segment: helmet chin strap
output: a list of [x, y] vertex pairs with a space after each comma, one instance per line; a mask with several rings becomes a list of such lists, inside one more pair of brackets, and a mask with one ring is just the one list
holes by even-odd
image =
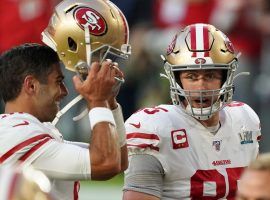
[[210, 119], [213, 115], [219, 108], [220, 106], [219, 107], [220, 102], [218, 100], [217, 102], [212, 105], [212, 106], [204, 108], [193, 108], [188, 102], [188, 104], [185, 109], [188, 114], [195, 118], [199, 120], [203, 120], [202, 121]]
[[[63, 115], [72, 107], [82, 99], [84, 98], [80, 95], [79, 95], [76, 97], [71, 101], [62, 109], [56, 114], [56, 116], [52, 122], [53, 125], [56, 125], [61, 117]], [[80, 113], [79, 117], [81, 115]]]
[[160, 73], [160, 77], [163, 78], [167, 78], [165, 79], [169, 80], [169, 77], [166, 75], [162, 73]]
[[88, 26], [86, 26], [84, 27], [85, 31], [85, 39], [86, 51], [86, 55], [87, 63], [88, 67], [90, 67], [91, 61], [91, 47], [90, 38], [90, 34]]
[[234, 76], [234, 79], [238, 78], [240, 76], [244, 76], [242, 75], [246, 76], [250, 75], [250, 72], [241, 72], [237, 74]]

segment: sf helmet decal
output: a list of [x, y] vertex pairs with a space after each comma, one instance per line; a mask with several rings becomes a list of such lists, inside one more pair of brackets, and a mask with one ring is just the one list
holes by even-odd
[[223, 33], [222, 32], [222, 36], [224, 39], [224, 43], [228, 51], [233, 54], [235, 53], [235, 50], [233, 45], [229, 38]]
[[172, 53], [175, 47], [177, 38], [177, 36], [176, 34], [173, 38], [172, 42], [170, 44], [167, 49], [167, 53], [166, 51], [167, 55], [168, 55]]
[[83, 29], [86, 27], [88, 27], [90, 33], [96, 36], [103, 35], [107, 30], [107, 26], [106, 22], [100, 13], [93, 9], [86, 7], [80, 7], [76, 9], [74, 13], [74, 17], [77, 22], [82, 29]]
[[207, 61], [203, 58], [198, 58], [195, 60], [195, 64], [205, 64], [206, 62]]
[[234, 47], [232, 43], [228, 38], [226, 41], [225, 39], [225, 45], [227, 48], [229, 52], [234, 54], [235, 52]]

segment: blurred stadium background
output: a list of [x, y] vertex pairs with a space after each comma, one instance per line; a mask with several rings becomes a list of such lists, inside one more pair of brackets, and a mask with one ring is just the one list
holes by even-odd
[[118, 200], [122, 199], [123, 176], [123, 175], [124, 174], [121, 174], [117, 176], [110, 180], [105, 182], [101, 181], [85, 181], [81, 182], [80, 193], [80, 200]]
[[[261, 120], [262, 131], [261, 152], [270, 151], [269, 143], [270, 139], [268, 132], [270, 128], [270, 55], [270, 0], [127, 0], [112, 0], [124, 13], [129, 23], [130, 29], [130, 42], [132, 46], [132, 56], [130, 62], [122, 68], [125, 73], [126, 81], [121, 90], [118, 100], [122, 105], [125, 119], [138, 109], [145, 106], [149, 107], [170, 102], [167, 81], [160, 78], [159, 73], [163, 72], [163, 64], [159, 55], [165, 53], [167, 46], [177, 30], [189, 24], [198, 22], [209, 23], [219, 28], [229, 36], [237, 51], [241, 53], [239, 71], [250, 71], [252, 75], [236, 79], [236, 91], [234, 99], [249, 104], [257, 113]], [[46, 26], [56, 4], [60, 2], [59, 0], [0, 0], [0, 53], [18, 44], [29, 42], [41, 43], [40, 34]], [[104, 182], [81, 182], [81, 200], [114, 200], [121, 199], [121, 190], [123, 183], [123, 175], [120, 175], [110, 181]], [[88, 142], [89, 138], [87, 131], [89, 127], [87, 118], [75, 123], [70, 119], [83, 109], [84, 102], [81, 102], [63, 117], [58, 125], [63, 134], [65, 139], [70, 140]], [[72, 73], [65, 71], [66, 83], [70, 90], [70, 96], [62, 102], [62, 106], [66, 105], [76, 95], [71, 83]], [[3, 112], [3, 103], [1, 103], [0, 112]]]

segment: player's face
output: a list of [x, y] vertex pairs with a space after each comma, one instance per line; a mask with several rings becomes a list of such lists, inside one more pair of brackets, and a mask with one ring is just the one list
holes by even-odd
[[40, 88], [38, 96], [38, 100], [39, 116], [39, 120], [42, 121], [52, 121], [55, 117], [60, 108], [59, 106], [60, 104], [60, 100], [64, 98], [68, 93], [68, 91], [63, 82], [64, 77], [59, 64], [54, 64], [53, 69], [53, 70], [48, 76], [47, 83], [45, 84], [40, 84]]
[[239, 189], [238, 191], [236, 200], [270, 200], [270, 183], [269, 185], [270, 179], [270, 172], [264, 171], [247, 170], [243, 175], [239, 184]]
[[[215, 103], [219, 96], [217, 90], [217, 92], [213, 92], [213, 90], [216, 90], [221, 88], [222, 80], [222, 71], [220, 70], [192, 70], [188, 71], [184, 71], [180, 73], [180, 80], [182, 84], [183, 89], [191, 92], [186, 92], [186, 95], [189, 96], [188, 98], [192, 107], [197, 108], [202, 108], [209, 107], [214, 103]], [[185, 101], [186, 106], [187, 104], [186, 99]]]

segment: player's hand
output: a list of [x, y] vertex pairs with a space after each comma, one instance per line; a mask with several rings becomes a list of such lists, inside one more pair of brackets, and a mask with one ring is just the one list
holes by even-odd
[[85, 98], [88, 103], [90, 108], [92, 107], [99, 106], [104, 106], [112, 95], [114, 85], [116, 84], [117, 80], [115, 80], [116, 73], [117, 73], [113, 66], [113, 64], [111, 60], [105, 60], [100, 66], [100, 63], [96, 62], [92, 63], [92, 64], [88, 72], [88, 75], [85, 81], [82, 82], [78, 76], [74, 76], [73, 79], [74, 85], [76, 90]]
[[116, 75], [115, 74], [116, 80], [116, 82], [114, 86], [110, 97], [108, 101], [109, 105], [109, 106], [112, 110], [116, 108], [117, 106], [116, 96], [118, 95], [120, 88], [124, 81], [124, 76], [123, 72], [119, 69], [118, 65], [119, 64], [114, 62], [113, 65], [114, 71]]

